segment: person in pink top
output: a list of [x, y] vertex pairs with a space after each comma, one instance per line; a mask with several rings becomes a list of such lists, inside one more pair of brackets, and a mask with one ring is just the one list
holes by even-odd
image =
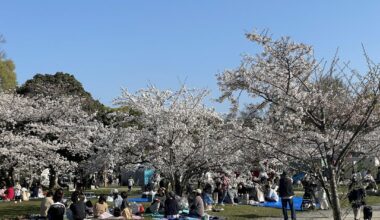
[[5, 191], [6, 193], [6, 189], [5, 182], [2, 182], [0, 185], [0, 196], [2, 200], [5, 200], [6, 196]]
[[225, 200], [228, 194], [229, 185], [230, 183], [230, 179], [226, 176], [227, 175], [223, 173], [221, 177], [222, 194], [222, 199], [219, 201], [221, 205], [224, 205]]

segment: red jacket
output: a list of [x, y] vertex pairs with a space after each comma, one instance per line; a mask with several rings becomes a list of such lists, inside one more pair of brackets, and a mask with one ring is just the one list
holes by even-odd
[[6, 190], [6, 194], [5, 199], [9, 200], [13, 200], [15, 195], [14, 189], [12, 185], [11, 187], [10, 187]]

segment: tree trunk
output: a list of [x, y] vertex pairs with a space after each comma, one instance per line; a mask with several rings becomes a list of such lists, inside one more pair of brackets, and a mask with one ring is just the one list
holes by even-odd
[[8, 179], [10, 176], [10, 181], [11, 183], [10, 184], [14, 185], [15, 184], [14, 171], [14, 167], [10, 167], [8, 171], [9, 175]]
[[182, 184], [181, 182], [180, 175], [176, 174], [174, 176], [174, 183], [173, 188], [176, 194], [180, 196], [182, 196], [183, 190]]
[[102, 174], [103, 178], [103, 186], [106, 187], [107, 187], [108, 177], [107, 179], [107, 174], [106, 170], [103, 170]]
[[329, 179], [330, 184], [331, 202], [331, 204], [333, 212], [333, 216], [334, 220], [340, 220], [342, 219], [340, 207], [340, 202], [338, 192], [337, 180], [336, 176], [336, 172], [334, 167], [329, 167], [330, 169], [330, 181]]
[[56, 188], [57, 186], [57, 179], [56, 172], [53, 166], [50, 165], [49, 168], [49, 189], [52, 190]]

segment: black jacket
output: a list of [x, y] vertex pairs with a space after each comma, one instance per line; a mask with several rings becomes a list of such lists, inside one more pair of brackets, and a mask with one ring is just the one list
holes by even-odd
[[281, 198], [286, 197], [290, 197], [294, 195], [292, 183], [291, 179], [289, 177], [283, 176], [279, 181], [279, 195]]
[[51, 220], [63, 220], [64, 218], [65, 211], [65, 207], [62, 203], [56, 202], [58, 203], [53, 203], [50, 207], [48, 211], [48, 219]]
[[71, 204], [70, 209], [72, 211], [73, 217], [74, 220], [84, 220], [82, 219], [86, 218], [86, 210], [85, 203], [82, 201], [78, 201], [78, 202]]
[[179, 206], [178, 201], [177, 203], [176, 199], [171, 198], [167, 198], [165, 201], [165, 216], [170, 215], [175, 215], [179, 214], [180, 207]]

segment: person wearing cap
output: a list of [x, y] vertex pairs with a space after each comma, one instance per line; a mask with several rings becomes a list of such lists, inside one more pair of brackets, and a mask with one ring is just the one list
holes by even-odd
[[192, 192], [194, 192], [196, 197], [195, 198], [194, 203], [191, 207], [190, 215], [193, 216], [198, 217], [202, 217], [204, 214], [204, 204], [203, 200], [201, 196], [202, 195], [202, 191], [201, 189], [197, 189]]
[[113, 192], [113, 198], [114, 208], [121, 208], [122, 202], [123, 202], [123, 198], [119, 195], [118, 189], [114, 189]]
[[291, 211], [291, 219], [294, 220], [296, 219], [296, 214], [293, 203], [293, 197], [294, 195], [292, 183], [292, 179], [287, 175], [286, 171], [284, 171], [281, 176], [279, 183], [279, 187], [278, 192], [279, 190], [279, 195], [281, 198], [283, 215], [285, 220], [289, 219], [288, 218], [287, 207], [288, 203]]

